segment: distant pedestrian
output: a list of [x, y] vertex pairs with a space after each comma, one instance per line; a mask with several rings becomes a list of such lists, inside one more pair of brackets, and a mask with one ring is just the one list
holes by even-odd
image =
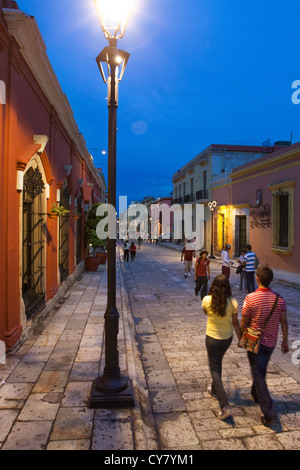
[[138, 248], [140, 251], [142, 242], [142, 238], [140, 235], [138, 238]]
[[123, 249], [124, 247], [124, 262], [129, 262], [129, 255], [130, 245], [128, 241], [125, 241], [124, 245]]
[[230, 277], [230, 268], [234, 263], [232, 260], [231, 262], [229, 256], [229, 252], [231, 249], [231, 245], [229, 244], [227, 244], [221, 254], [222, 260], [222, 274], [226, 276], [229, 281]]
[[248, 295], [245, 299], [242, 312], [242, 320], [241, 325], [242, 333], [248, 326], [255, 330], [262, 329], [272, 310], [274, 308], [272, 315], [264, 329], [260, 347], [258, 354], [248, 352], [248, 356], [253, 378], [253, 382], [251, 394], [255, 402], [259, 403], [263, 416], [261, 420], [264, 425], [270, 427], [276, 420], [276, 411], [266, 383], [267, 368], [278, 339], [279, 325], [281, 325], [283, 340], [281, 346], [282, 351], [285, 355], [289, 350], [288, 341], [288, 332], [287, 309], [284, 299], [269, 287], [273, 279], [273, 270], [266, 266], [261, 266], [257, 269], [256, 278], [258, 285], [258, 290]]
[[195, 253], [194, 249], [189, 249], [190, 247], [185, 246], [182, 251], [181, 258], [181, 262], [184, 261], [184, 277], [186, 278], [191, 276], [191, 271], [193, 263], [193, 259], [195, 255]]
[[202, 301], [207, 294], [208, 285], [208, 281], [210, 278], [210, 261], [207, 257], [209, 253], [205, 250], [202, 250], [196, 262], [195, 269], [195, 279], [196, 283], [195, 294], [198, 297], [199, 292], [201, 291], [201, 297]]
[[246, 262], [244, 258], [246, 251], [247, 250], [243, 249], [242, 248], [240, 256], [237, 261], [239, 265], [238, 268], [238, 269], [240, 276], [240, 281], [239, 290], [242, 291], [242, 290], [247, 291], [246, 273], [245, 272], [246, 266]]
[[135, 245], [133, 241], [130, 246], [130, 250], [131, 260], [133, 262], [135, 258], [137, 249], [136, 245]]
[[219, 275], [214, 280], [209, 291], [209, 295], [204, 298], [202, 303], [203, 311], [208, 317], [206, 332], [206, 345], [209, 361], [210, 370], [212, 378], [212, 386], [208, 388], [209, 394], [218, 400], [221, 410], [219, 414], [219, 419], [224, 420], [231, 416], [231, 411], [227, 397], [222, 382], [222, 362], [224, 356], [231, 344], [233, 339], [233, 328], [240, 342], [241, 336], [241, 331], [238, 320], [238, 304], [237, 300], [233, 298], [230, 284], [228, 278], [224, 275]]
[[258, 266], [258, 260], [256, 255], [252, 250], [252, 249], [251, 245], [247, 245], [246, 248], [246, 253], [244, 256], [244, 260], [246, 264], [245, 270], [247, 287], [248, 293], [251, 293], [255, 291], [255, 270]]

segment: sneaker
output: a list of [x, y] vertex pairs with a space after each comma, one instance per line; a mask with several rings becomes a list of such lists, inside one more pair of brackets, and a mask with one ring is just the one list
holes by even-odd
[[186, 274], [185, 272], [184, 277], [187, 278], [188, 276], [187, 272]]
[[188, 277], [191, 277], [191, 273], [188, 273]]
[[229, 406], [227, 406], [222, 409], [222, 410], [218, 415], [218, 416], [220, 420], [224, 421], [229, 418], [229, 417], [233, 415], [232, 414], [231, 410]]

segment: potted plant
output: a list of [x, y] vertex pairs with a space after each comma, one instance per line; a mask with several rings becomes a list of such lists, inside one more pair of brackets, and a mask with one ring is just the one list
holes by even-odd
[[76, 212], [75, 211], [73, 215], [72, 215], [74, 220], [79, 220], [81, 217], [81, 213]]
[[57, 219], [59, 215], [60, 216], [66, 216], [68, 215], [70, 211], [61, 206], [57, 203], [58, 204], [53, 204], [52, 207], [51, 211], [48, 213], [48, 217], [51, 219]]
[[105, 264], [107, 259], [106, 248], [107, 244], [107, 240], [101, 240], [97, 235], [96, 229], [98, 224], [104, 217], [99, 217], [96, 215], [98, 207], [102, 204], [100, 203], [95, 203], [91, 208], [88, 213], [87, 218], [85, 225], [85, 244], [88, 249], [88, 255], [86, 258], [86, 267], [88, 271], [97, 271], [99, 264]]

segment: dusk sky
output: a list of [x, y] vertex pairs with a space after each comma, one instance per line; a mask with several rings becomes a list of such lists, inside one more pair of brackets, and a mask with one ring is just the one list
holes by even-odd
[[[168, 196], [172, 190], [172, 176], [182, 166], [211, 144], [237, 144], [260, 145], [269, 138], [272, 143], [279, 140], [289, 140], [293, 131], [293, 143], [300, 141], [300, 106], [292, 103], [292, 83], [300, 78], [300, 53], [298, 36], [300, 12], [300, 0], [142, 0], [137, 0], [140, 7], [129, 23], [124, 39], [119, 41], [119, 47], [132, 54], [119, 90], [118, 133], [118, 195], [128, 195], [128, 202], [148, 196]], [[95, 59], [102, 49], [107, 45], [91, 0], [18, 0], [19, 7], [27, 13], [35, 17], [47, 47], [48, 55], [61, 85], [71, 104], [77, 124], [97, 165], [107, 173], [107, 157], [101, 155], [101, 149], [107, 150], [107, 89], [101, 78]]]

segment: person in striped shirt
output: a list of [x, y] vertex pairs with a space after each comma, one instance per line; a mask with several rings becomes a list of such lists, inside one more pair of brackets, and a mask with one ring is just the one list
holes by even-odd
[[246, 265], [245, 271], [246, 275], [246, 281], [248, 293], [250, 293], [255, 291], [255, 269], [256, 255], [252, 250], [252, 249], [251, 245], [247, 245], [246, 248], [246, 253], [244, 256], [244, 261]]
[[[267, 368], [278, 339], [279, 327], [281, 325], [283, 340], [281, 347], [283, 353], [289, 352], [288, 339], [288, 332], [287, 309], [284, 299], [278, 293], [278, 302], [271, 317], [264, 330], [260, 348], [258, 354], [247, 352], [253, 378], [253, 382], [251, 394], [255, 402], [259, 404], [263, 414], [261, 420], [264, 425], [270, 427], [276, 420], [276, 411], [266, 383]], [[273, 270], [267, 266], [260, 266], [256, 272], [256, 278], [259, 288], [255, 292], [248, 295], [245, 299], [242, 312], [241, 331], [243, 332], [248, 326], [255, 329], [262, 328], [275, 303], [277, 294], [270, 287], [273, 277]]]

